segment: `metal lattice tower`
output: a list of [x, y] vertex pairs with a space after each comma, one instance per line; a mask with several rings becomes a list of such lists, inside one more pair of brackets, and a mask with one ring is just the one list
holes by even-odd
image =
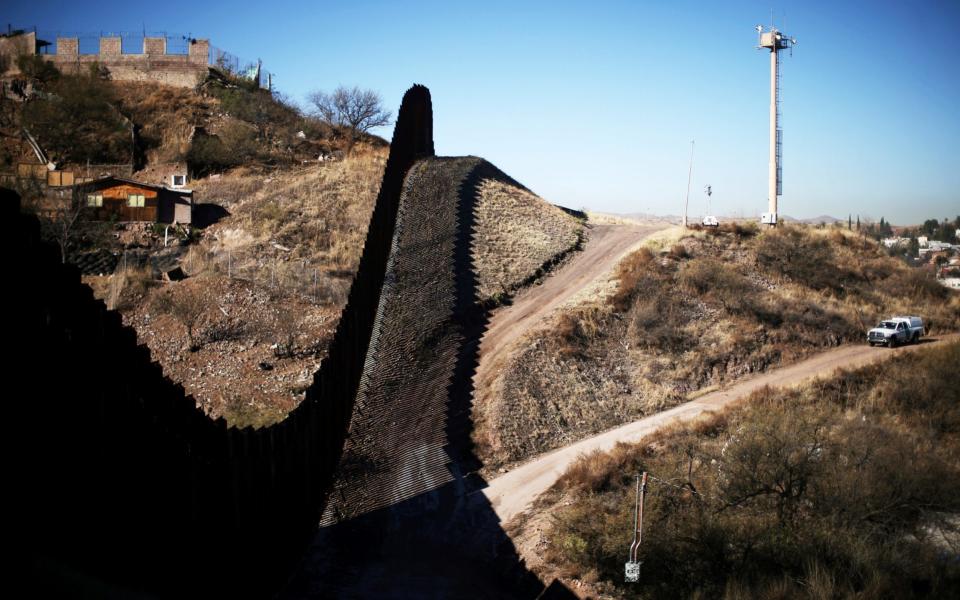
[[779, 52], [790, 48], [797, 43], [795, 38], [790, 37], [773, 27], [765, 30], [761, 24], [755, 27], [759, 35], [759, 49], [770, 49], [771, 65], [770, 132], [770, 149], [768, 203], [768, 212], [763, 215], [761, 222], [773, 226], [777, 224], [777, 204], [778, 196], [782, 194], [782, 143], [783, 137], [780, 125], [780, 75]]

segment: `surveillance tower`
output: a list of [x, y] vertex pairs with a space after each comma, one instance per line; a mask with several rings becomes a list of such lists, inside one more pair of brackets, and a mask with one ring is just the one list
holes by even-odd
[[779, 99], [780, 70], [779, 65], [779, 51], [791, 48], [796, 44], [796, 39], [787, 36], [772, 26], [765, 31], [763, 25], [757, 25], [756, 30], [759, 35], [759, 49], [770, 49], [771, 73], [769, 171], [768, 212], [763, 214], [761, 223], [776, 226], [778, 217], [777, 210], [777, 198], [782, 192], [782, 131], [779, 125], [780, 116]]

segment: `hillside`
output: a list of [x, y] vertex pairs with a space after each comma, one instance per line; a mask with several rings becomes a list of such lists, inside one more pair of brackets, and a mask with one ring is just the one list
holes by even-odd
[[726, 227], [710, 232], [673, 229], [651, 237], [646, 246], [622, 261], [613, 280], [579, 295], [542, 329], [516, 342], [512, 362], [500, 373], [489, 394], [477, 403], [476, 443], [488, 469], [493, 469], [664, 409], [745, 375], [792, 362], [823, 349], [850, 342], [861, 343], [866, 330], [885, 314], [904, 313], [922, 315], [933, 331], [955, 330], [960, 324], [960, 295], [937, 284], [932, 276], [885, 255], [875, 242], [839, 229], [824, 230], [792, 225], [763, 231], [751, 225]]
[[[960, 534], [956, 523], [960, 504], [960, 395], [955, 384], [960, 342], [912, 352], [857, 370], [840, 372], [797, 389], [760, 390], [741, 406], [653, 435], [637, 445], [620, 445], [610, 453], [589, 455], [569, 469], [555, 488], [542, 499], [527, 522], [515, 523], [515, 536], [537, 548], [533, 567], [544, 576], [555, 574], [584, 586], [581, 593], [611, 597], [666, 598], [886, 598], [955, 597], [960, 591], [960, 572], [956, 560]], [[642, 471], [650, 472], [645, 504], [640, 583], [624, 584], [623, 565], [632, 534], [635, 477]]]
[[[304, 114], [282, 98], [233, 75], [212, 70], [209, 78], [195, 90], [147, 82], [112, 81], [100, 72], [67, 76], [38, 63], [27, 98], [19, 102], [4, 98], [3, 162], [10, 170], [17, 161], [29, 159], [20, 143], [19, 126], [26, 126], [58, 167], [94, 177], [117, 172], [145, 182], [166, 182], [171, 173], [190, 172], [198, 213], [214, 224], [189, 231], [139, 224], [84, 223], [66, 256], [87, 270], [84, 280], [110, 308], [119, 310], [172, 379], [183, 384], [211, 416], [224, 416], [234, 425], [264, 425], [282, 419], [299, 401], [324, 355], [358, 265], [370, 215], [383, 173], [388, 149], [382, 139], [364, 134], [354, 141], [346, 131]], [[488, 164], [480, 184], [475, 223], [473, 260], [482, 302], [493, 306], [532, 281], [581, 242], [581, 224]], [[42, 192], [38, 186], [20, 185], [27, 206]], [[160, 274], [180, 266], [183, 281], [163, 281]]]
[[[263, 425], [280, 419], [299, 403], [324, 355], [357, 266], [385, 159], [384, 151], [370, 150], [345, 160], [307, 168], [276, 171], [270, 176], [243, 169], [196, 183], [198, 196], [227, 210], [229, 215], [197, 234], [187, 244], [175, 246], [177, 261], [188, 277], [181, 281], [163, 283], [149, 265], [121, 267], [112, 275], [84, 277], [102, 299], [121, 312], [126, 323], [134, 326], [168, 376], [184, 385], [211, 416], [225, 416], [231, 423]], [[153, 256], [165, 251], [153, 248]]]
[[[110, 81], [109, 76], [93, 72], [85, 75], [62, 75], [47, 64], [43, 70], [33, 73], [26, 97], [15, 99], [3, 97], [0, 124], [0, 169], [12, 169], [17, 162], [36, 162], [36, 157], [24, 148], [20, 128], [29, 130], [46, 154], [62, 169], [73, 169], [86, 176], [88, 165], [93, 165], [90, 176], [98, 176], [102, 171], [136, 173], [141, 180], [153, 181], [173, 170], [181, 172], [187, 169], [196, 177], [240, 166], [287, 167], [315, 160], [320, 155], [342, 150], [346, 133], [306, 115], [280, 97], [237, 76], [212, 70], [207, 80], [196, 89], [173, 87], [154, 82]], [[363, 142], [384, 147], [386, 142], [374, 136], [363, 136]]]
[[[182, 383], [211, 416], [223, 416], [236, 425], [264, 425], [282, 419], [299, 401], [323, 358], [358, 264], [366, 229], [384, 167], [385, 152], [377, 148], [357, 149], [346, 159], [306, 168], [278, 170], [268, 176], [247, 168], [199, 181], [194, 187], [202, 198], [225, 208], [231, 214], [203, 231], [182, 253], [181, 264], [189, 278], [179, 282], [159, 283], [148, 269], [134, 268], [111, 276], [85, 278], [110, 305], [118, 308], [174, 380]], [[482, 302], [495, 304], [538, 275], [558, 257], [578, 246], [581, 224], [491, 167], [481, 184], [474, 240], [475, 263]], [[501, 216], [510, 215], [506, 226]]]

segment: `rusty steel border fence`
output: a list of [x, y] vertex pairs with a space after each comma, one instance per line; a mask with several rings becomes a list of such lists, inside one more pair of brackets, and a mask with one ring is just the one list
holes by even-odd
[[317, 529], [359, 388], [388, 263], [404, 176], [417, 158], [433, 155], [431, 99], [427, 88], [414, 85], [404, 97], [360, 264], [327, 355], [300, 405], [284, 421], [269, 427], [236, 429], [206, 416], [180, 385], [171, 381], [128, 327], [81, 283], [78, 268], [61, 263], [58, 248], [41, 240], [37, 218], [20, 213], [17, 193], [1, 188], [0, 210], [11, 231], [0, 240], [8, 256], [16, 256], [9, 279], [18, 289], [11, 296], [14, 319], [6, 340], [14, 348], [8, 388], [22, 390], [8, 401], [10, 431], [4, 438], [9, 461], [13, 522], [8, 535], [24, 565], [14, 571], [35, 592], [82, 588], [90, 594], [148, 593], [163, 596], [269, 596], [279, 588]]

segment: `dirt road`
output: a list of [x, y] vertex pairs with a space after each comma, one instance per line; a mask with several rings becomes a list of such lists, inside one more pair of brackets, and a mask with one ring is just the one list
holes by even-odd
[[764, 373], [721, 390], [710, 393], [661, 413], [653, 415], [545, 454], [513, 470], [491, 480], [483, 492], [490, 501], [501, 521], [505, 523], [524, 510], [535, 498], [548, 489], [578, 456], [598, 450], [603, 451], [611, 449], [618, 442], [634, 442], [673, 422], [689, 421], [705, 411], [716, 410], [736, 402], [763, 386], [792, 386], [817, 376], [826, 375], [841, 367], [848, 368], [857, 367], [904, 352], [909, 352], [949, 340], [956, 340], [960, 335], [952, 334], [929, 338], [923, 344], [903, 347], [894, 350], [864, 345], [847, 345], [812, 357], [796, 364]]
[[570, 262], [548, 277], [539, 285], [535, 285], [520, 293], [509, 306], [503, 307], [494, 312], [481, 342], [480, 351], [480, 360], [474, 380], [479, 396], [486, 394], [493, 379], [500, 370], [510, 351], [511, 344], [524, 333], [541, 322], [543, 318], [595, 279], [610, 272], [622, 256], [653, 232], [663, 229], [668, 225], [621, 225], [597, 224], [591, 226], [584, 249], [573, 257]]

